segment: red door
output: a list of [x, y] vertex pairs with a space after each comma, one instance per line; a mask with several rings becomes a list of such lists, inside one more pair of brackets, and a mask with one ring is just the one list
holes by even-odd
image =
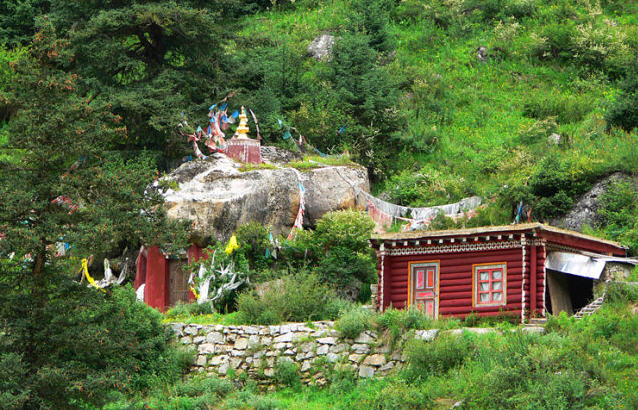
[[411, 305], [424, 312], [431, 318], [436, 318], [438, 315], [437, 297], [439, 273], [439, 267], [437, 263], [419, 263], [417, 264], [411, 264]]

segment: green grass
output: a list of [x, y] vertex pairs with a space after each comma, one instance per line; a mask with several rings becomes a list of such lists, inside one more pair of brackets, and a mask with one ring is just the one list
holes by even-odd
[[[437, 169], [439, 179], [449, 183], [439, 186], [423, 185], [421, 193], [403, 205], [426, 206], [452, 202], [462, 197], [477, 194], [485, 197], [516, 196], [517, 189], [525, 189], [527, 179], [538, 170], [540, 159], [553, 152], [586, 165], [585, 171], [574, 169], [583, 179], [590, 175], [601, 176], [616, 170], [635, 172], [638, 168], [636, 134], [608, 130], [601, 117], [618, 92], [616, 85], [602, 70], [586, 71], [577, 60], [565, 62], [554, 59], [541, 60], [534, 56], [535, 39], [554, 21], [560, 21], [559, 12], [564, 5], [571, 6], [577, 15], [576, 22], [590, 21], [603, 27], [610, 19], [617, 23], [612, 32], [627, 36], [626, 44], [635, 43], [636, 19], [631, 17], [636, 6], [611, 3], [598, 14], [583, 2], [530, 2], [537, 6], [534, 15], [483, 22], [462, 13], [456, 16], [447, 30], [434, 24], [425, 8], [442, 2], [405, 1], [394, 8], [390, 31], [396, 41], [397, 58], [385, 67], [402, 85], [403, 98], [399, 109], [405, 113], [406, 122], [400, 133], [406, 148], [403, 154], [392, 160], [395, 173], [402, 170], [414, 174], [426, 169]], [[266, 12], [246, 17], [241, 35], [246, 38], [268, 38], [276, 44], [285, 44], [300, 53], [315, 36], [324, 32], [338, 33], [345, 23], [349, 0], [336, 0], [328, 2], [301, 1], [295, 8]], [[555, 131], [570, 141], [559, 147], [548, 145], [545, 134], [532, 143], [524, 142], [522, 135], [540, 119], [529, 116], [535, 112], [545, 115], [558, 114]], [[394, 177], [373, 186], [373, 192], [406, 188]], [[485, 45], [492, 56], [487, 63], [478, 62], [475, 49]], [[323, 64], [306, 59], [306, 70]], [[314, 167], [304, 162], [292, 165], [300, 170]]]

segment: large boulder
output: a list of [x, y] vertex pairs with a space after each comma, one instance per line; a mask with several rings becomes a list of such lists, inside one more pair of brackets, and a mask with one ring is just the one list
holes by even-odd
[[[183, 164], [166, 177], [176, 189], [170, 189], [164, 194], [168, 217], [192, 221], [192, 239], [202, 246], [212, 238], [226, 241], [238, 227], [252, 221], [270, 226], [274, 234], [288, 234], [298, 213], [300, 194], [297, 171], [285, 165], [275, 165], [275, 169], [261, 168], [243, 171], [241, 165], [221, 154], [214, 154], [203, 160], [194, 160]], [[312, 169], [299, 171], [305, 194], [306, 209], [303, 226], [312, 227], [326, 212], [351, 208], [365, 209], [366, 201], [362, 195], [356, 195], [355, 188], [369, 192], [369, 183], [366, 168], [357, 165], [339, 166], [318, 166]]]
[[319, 61], [327, 61], [331, 59], [332, 55], [332, 48], [334, 44], [335, 40], [334, 36], [327, 34], [323, 34], [316, 37], [307, 47], [307, 51], [308, 55], [314, 58]]
[[[591, 189], [582, 196], [574, 206], [570, 212], [559, 218], [552, 220], [550, 224], [577, 231], [581, 231], [585, 225], [593, 227], [600, 222], [600, 218], [598, 212], [602, 205], [601, 201], [604, 194], [614, 182], [625, 180], [631, 180], [631, 177], [620, 173], [614, 173], [596, 183]], [[638, 188], [638, 183], [634, 181]]]

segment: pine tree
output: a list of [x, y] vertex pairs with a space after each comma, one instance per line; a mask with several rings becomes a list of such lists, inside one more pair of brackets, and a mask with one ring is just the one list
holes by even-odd
[[221, 68], [225, 54], [222, 48], [222, 28], [220, 24], [220, 13], [212, 11], [214, 6], [221, 11], [222, 3], [207, 4], [205, 9], [203, 2], [193, 1], [176, 2], [168, 0], [148, 1], [86, 1], [82, 7], [65, 0], [52, 0], [51, 17], [55, 27], [69, 39], [76, 58], [71, 65], [72, 69], [83, 76], [93, 98], [111, 102], [113, 112], [122, 116], [131, 138], [120, 142], [120, 147], [126, 149], [147, 148], [173, 157], [179, 154], [175, 149], [184, 144], [171, 145], [176, 123], [180, 122], [182, 111], [188, 116], [200, 113], [207, 108], [217, 95], [224, 91], [226, 81]]
[[[0, 168], [0, 231], [4, 237], [0, 242], [0, 259], [14, 253], [16, 258], [29, 261], [29, 270], [34, 274], [41, 273], [46, 262], [55, 264], [54, 247], [57, 242], [68, 242], [76, 256], [100, 255], [116, 249], [124, 240], [141, 238], [148, 243], [172, 241], [179, 245], [184, 236], [182, 230], [175, 227], [167, 228], [160, 195], [157, 191], [147, 190], [147, 184], [156, 175], [148, 157], [125, 159], [111, 150], [117, 142], [128, 138], [122, 118], [111, 113], [107, 105], [83, 96], [78, 90], [79, 78], [60, 69], [72, 58], [67, 41], [57, 38], [51, 24], [46, 19], [42, 30], [35, 35], [30, 54], [22, 56], [13, 66], [17, 78], [7, 94], [0, 96], [0, 102], [11, 104], [17, 110], [11, 121], [8, 142], [0, 149], [5, 155]], [[163, 232], [176, 234], [176, 238], [166, 239]]]

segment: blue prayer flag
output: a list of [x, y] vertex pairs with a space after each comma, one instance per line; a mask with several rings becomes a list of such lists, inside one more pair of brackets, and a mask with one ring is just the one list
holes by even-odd
[[227, 103], [224, 103], [220, 108], [221, 111], [224, 111], [226, 109], [227, 105]]
[[238, 118], [239, 114], [238, 110], [236, 110], [232, 113], [232, 117], [234, 118]]
[[209, 111], [212, 111], [216, 106], [216, 104], [213, 104], [213, 105], [209, 107]]
[[202, 130], [201, 126], [198, 126], [196, 132], [202, 132]]
[[285, 131], [285, 133], [283, 135], [283, 139], [285, 140], [291, 138], [291, 133], [289, 131]]

